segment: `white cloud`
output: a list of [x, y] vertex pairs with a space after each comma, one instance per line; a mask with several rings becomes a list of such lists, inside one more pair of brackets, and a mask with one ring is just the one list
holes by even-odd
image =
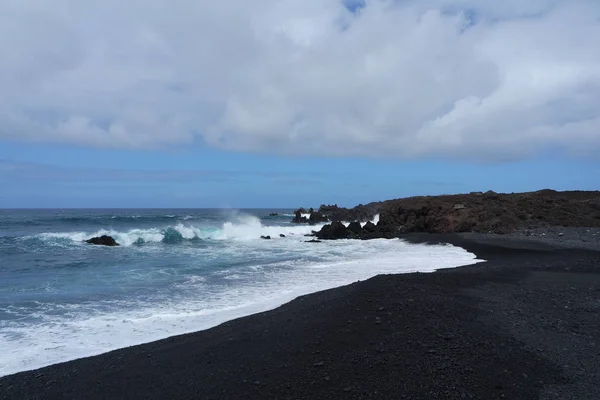
[[0, 138], [74, 143], [88, 146], [138, 148], [185, 145], [200, 138], [210, 145], [234, 150], [300, 154], [389, 156], [408, 158], [438, 156], [473, 159], [522, 158], [547, 148], [588, 155], [600, 151], [600, 3], [595, 0], [420, 0], [369, 0], [354, 14], [339, 0], [229, 0], [220, 2], [172, 0], [93, 1], [89, 0], [4, 0], [0, 6]]

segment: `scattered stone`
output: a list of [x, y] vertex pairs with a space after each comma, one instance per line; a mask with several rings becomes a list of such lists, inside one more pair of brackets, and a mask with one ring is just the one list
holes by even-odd
[[284, 238], [287, 236], [284, 234], [280, 234], [280, 236], [279, 234], [280, 238]]
[[261, 236], [261, 239], [270, 240], [271, 238], [271, 236], [267, 235], [265, 236]]

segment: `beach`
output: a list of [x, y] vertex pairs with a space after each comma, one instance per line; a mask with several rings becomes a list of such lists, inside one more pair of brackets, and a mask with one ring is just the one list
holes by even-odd
[[573, 246], [574, 239], [560, 243], [553, 238], [532, 240], [515, 236], [464, 234], [409, 234], [402, 238], [410, 242], [450, 243], [472, 252], [486, 263], [428, 273], [381, 275], [345, 286], [300, 297], [273, 310], [233, 320], [209, 329], [0, 378], [0, 399], [163, 399], [167, 398], [236, 399], [404, 399], [600, 399], [600, 352], [597, 347], [600, 340], [600, 252], [596, 251], [598, 237], [584, 231], [579, 237], [580, 246]]

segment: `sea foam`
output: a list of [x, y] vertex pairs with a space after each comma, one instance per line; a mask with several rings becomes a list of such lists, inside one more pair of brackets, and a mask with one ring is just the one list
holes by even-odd
[[[0, 366], [0, 376], [101, 353], [120, 348], [208, 328], [234, 318], [271, 309], [302, 295], [367, 279], [379, 274], [425, 272], [480, 262], [473, 255], [462, 249], [448, 245], [434, 246], [408, 244], [400, 240], [378, 240], [366, 241], [344, 240], [315, 244], [305, 243], [302, 237], [285, 238], [288, 240], [254, 241], [243, 240], [259, 233], [272, 233], [283, 229], [261, 227], [249, 219], [245, 224], [222, 227], [221, 237], [242, 238], [227, 248], [232, 254], [242, 254], [251, 259], [265, 252], [280, 252], [283, 258], [290, 254], [307, 254], [304, 257], [216, 270], [201, 276], [194, 274], [184, 276], [177, 283], [177, 296], [159, 291], [154, 294], [121, 300], [104, 300], [92, 303], [61, 305], [39, 302], [34, 323], [19, 318], [0, 322], [0, 352], [4, 357]], [[16, 314], [27, 311], [13, 307], [12, 312]], [[191, 261], [196, 249], [188, 249]], [[226, 284], [213, 284], [223, 279]], [[181, 234], [191, 236], [193, 231]]]

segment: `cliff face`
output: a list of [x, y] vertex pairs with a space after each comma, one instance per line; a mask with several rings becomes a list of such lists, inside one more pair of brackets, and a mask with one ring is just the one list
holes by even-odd
[[542, 190], [536, 192], [505, 194], [492, 192], [451, 195], [414, 197], [360, 205], [351, 209], [340, 208], [336, 206], [323, 206], [318, 210], [332, 221], [366, 221], [372, 219], [375, 214], [381, 214], [375, 232], [363, 232], [359, 237], [391, 237], [399, 233], [414, 232], [446, 233], [455, 232], [482, 232], [507, 233], [522, 229], [530, 229], [549, 226], [580, 227], [600, 227], [600, 191], [579, 191], [559, 192], [551, 190]]

